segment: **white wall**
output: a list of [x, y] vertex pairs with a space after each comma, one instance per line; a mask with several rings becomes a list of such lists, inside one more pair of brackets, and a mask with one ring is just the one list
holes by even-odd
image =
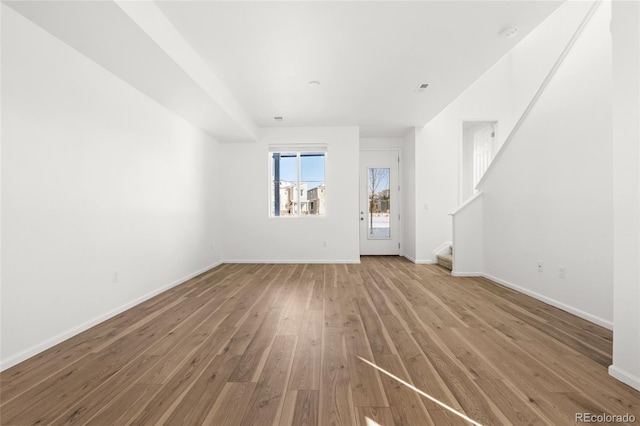
[[402, 153], [404, 142], [404, 138], [360, 138], [360, 149], [371, 150], [397, 150]]
[[445, 242], [452, 239], [450, 214], [460, 205], [460, 166], [462, 162], [461, 147], [461, 122], [467, 120], [498, 121], [497, 143], [499, 148], [517, 121], [590, 6], [590, 2], [567, 2], [561, 6], [546, 20], [517, 45], [453, 102], [425, 126], [417, 135], [415, 154], [416, 162], [416, 229], [418, 233], [416, 247], [416, 261], [435, 261], [435, 250]]
[[483, 193], [477, 193], [455, 212], [453, 216], [453, 245], [455, 249], [453, 253], [453, 265], [452, 276], [481, 276], [483, 273], [483, 253], [484, 247], [483, 230]]
[[[219, 187], [211, 184], [218, 181], [218, 143], [2, 4], [2, 252], [1, 361], [4, 369], [92, 325], [221, 261]], [[112, 282], [117, 270], [118, 282]]]
[[415, 166], [415, 154], [416, 128], [411, 128], [405, 136], [403, 143], [403, 155], [401, 167], [403, 217], [403, 238], [404, 246], [401, 251], [402, 255], [415, 263], [416, 255], [416, 212], [415, 197], [416, 193]]
[[[322, 128], [264, 128], [258, 143], [236, 144], [222, 144], [223, 163], [221, 184], [223, 192], [221, 201], [224, 211], [224, 261], [229, 262], [334, 262], [359, 263], [359, 129], [355, 127]], [[273, 144], [326, 144], [328, 148], [325, 167], [325, 175], [327, 196], [326, 203], [327, 211], [325, 216], [279, 217], [275, 218], [269, 217], [269, 198], [270, 184], [268, 170], [268, 145]]]
[[614, 325], [613, 364], [608, 371], [614, 376], [640, 391], [640, 144], [640, 4], [636, 2], [626, 2], [614, 1], [613, 6], [612, 27], [613, 49], [613, 152], [614, 230], [613, 263], [614, 291]]
[[[590, 22], [509, 144], [479, 187], [484, 192], [484, 273], [493, 279], [514, 287], [599, 324], [612, 327], [612, 256], [613, 244], [611, 112], [611, 39], [609, 31], [610, 5], [603, 3]], [[537, 272], [537, 261], [544, 261], [544, 272]], [[559, 276], [560, 266], [566, 267], [566, 279]]]

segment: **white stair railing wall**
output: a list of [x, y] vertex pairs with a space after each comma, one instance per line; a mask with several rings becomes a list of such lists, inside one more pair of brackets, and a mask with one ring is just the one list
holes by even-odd
[[451, 214], [452, 218], [453, 249], [453, 261], [452, 276], [481, 276], [483, 269], [483, 192], [477, 193], [454, 212]]
[[594, 1], [579, 25], [528, 104], [496, 154], [494, 150], [495, 129], [491, 132], [478, 132], [474, 137], [473, 147], [474, 151], [473, 179], [475, 191], [474, 196], [466, 201], [452, 215], [452, 229], [454, 250], [452, 276], [484, 276], [483, 254], [484, 224], [483, 191], [487, 177], [501, 159], [502, 155], [509, 146], [541, 96], [591, 19], [599, 5], [599, 1]]

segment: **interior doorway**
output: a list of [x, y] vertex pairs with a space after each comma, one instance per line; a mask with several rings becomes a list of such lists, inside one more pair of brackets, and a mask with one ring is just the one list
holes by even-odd
[[461, 179], [460, 203], [464, 202], [476, 193], [475, 188], [489, 166], [495, 156], [497, 149], [497, 121], [481, 121], [462, 121], [462, 156]]

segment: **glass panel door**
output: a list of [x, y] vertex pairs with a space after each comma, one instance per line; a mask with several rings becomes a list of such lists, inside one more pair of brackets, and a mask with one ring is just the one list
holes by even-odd
[[368, 239], [387, 239], [391, 238], [390, 227], [391, 202], [390, 185], [390, 168], [368, 168], [367, 172], [368, 180]]
[[360, 255], [400, 255], [401, 236], [402, 236], [400, 219], [399, 152], [395, 150], [369, 150], [365, 149], [360, 151], [360, 207], [359, 212], [360, 234]]

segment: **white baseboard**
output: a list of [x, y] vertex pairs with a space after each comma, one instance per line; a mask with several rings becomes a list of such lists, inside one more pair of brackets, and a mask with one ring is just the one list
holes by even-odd
[[613, 377], [622, 382], [634, 388], [640, 392], [640, 377], [634, 375], [613, 365], [608, 367], [608, 373]]
[[481, 272], [454, 272], [452, 271], [451, 275], [455, 277], [479, 277], [483, 276], [483, 273]]
[[201, 274], [222, 264], [221, 260], [200, 270], [185, 276], [171, 283], [154, 290], [142, 296], [124, 304], [108, 312], [98, 316], [90, 320], [71, 329], [57, 335], [39, 344], [33, 346], [0, 362], [0, 371], [7, 369], [40, 353], [72, 337], [133, 307], [159, 294], [185, 282]]
[[565, 311], [610, 330], [613, 330], [613, 324], [612, 322], [596, 316], [556, 300], [519, 286], [509, 282], [482, 272], [480, 276], [510, 288]]
[[242, 259], [238, 260], [228, 259], [223, 261], [224, 264], [360, 264], [361, 262], [359, 258], [354, 260], [346, 260], [342, 259], [338, 260], [283, 260], [260, 260], [250, 259], [252, 260]]
[[438, 262], [434, 260], [417, 260], [405, 254], [405, 255], [402, 256], [404, 257], [410, 261], [415, 264], [435, 264]]

